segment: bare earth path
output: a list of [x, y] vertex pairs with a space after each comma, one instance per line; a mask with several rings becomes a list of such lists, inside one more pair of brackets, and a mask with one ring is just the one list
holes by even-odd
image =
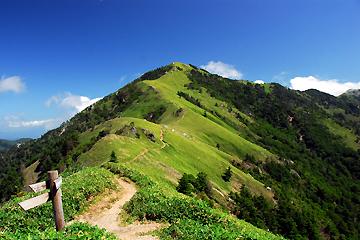
[[164, 134], [162, 128], [160, 131], [160, 140], [162, 143], [162, 145], [160, 149], [162, 149], [166, 147], [167, 145], [168, 144], [163, 141], [164, 137]]
[[132, 161], [134, 161], [138, 159], [148, 153], [149, 150], [146, 148], [144, 150], [132, 159]]
[[122, 179], [118, 179], [118, 182], [121, 188], [121, 191], [114, 191], [108, 194], [98, 202], [90, 206], [88, 210], [84, 213], [79, 216], [75, 219], [77, 221], [86, 222], [92, 225], [96, 225], [100, 227], [100, 228], [104, 228], [113, 233], [121, 240], [155, 240], [159, 238], [147, 234], [163, 226], [158, 223], [150, 222], [152, 223], [142, 223], [138, 222], [128, 225], [124, 226], [120, 226], [121, 218], [119, 215], [122, 210], [123, 205], [127, 202], [133, 197], [137, 190], [134, 184], [126, 181]]
[[[134, 161], [142, 157], [148, 153], [149, 151], [150, 150], [146, 148], [144, 149], [136, 156], [131, 160]], [[160, 131], [160, 140], [162, 143], [162, 147], [161, 145], [160, 150], [164, 149], [167, 145], [168, 144], [163, 141], [164, 137], [164, 134], [162, 128]]]

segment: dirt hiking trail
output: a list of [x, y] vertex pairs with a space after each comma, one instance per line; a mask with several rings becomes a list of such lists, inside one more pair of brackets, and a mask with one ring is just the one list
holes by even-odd
[[160, 131], [160, 140], [162, 143], [162, 145], [160, 149], [161, 149], [161, 150], [167, 146], [167, 144], [168, 143], [164, 142], [164, 133], [162, 129]]
[[110, 232], [115, 234], [120, 240], [157, 240], [158, 238], [150, 235], [152, 231], [156, 230], [162, 227], [162, 225], [154, 222], [148, 223], [144, 223], [136, 222], [132, 224], [124, 226], [121, 226], [121, 215], [119, 215], [125, 203], [127, 202], [133, 197], [137, 190], [134, 183], [128, 182], [122, 179], [117, 179], [118, 183], [121, 188], [121, 191], [112, 191], [104, 196], [105, 197], [93, 204], [83, 213], [75, 218], [76, 221], [85, 222], [95, 226], [96, 225], [101, 228], [104, 228]]

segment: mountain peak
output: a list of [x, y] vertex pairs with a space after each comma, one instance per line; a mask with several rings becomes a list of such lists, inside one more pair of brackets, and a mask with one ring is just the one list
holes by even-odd
[[176, 61], [175, 61], [170, 64], [169, 65], [181, 67], [190, 67], [190, 65], [188, 64]]
[[185, 71], [183, 70], [188, 71], [189, 71], [193, 69], [199, 69], [199, 68], [191, 64], [189, 64], [181, 62], [176, 61], [171, 63], [167, 66], [170, 66], [179, 69], [177, 70]]
[[343, 95], [352, 96], [356, 96], [356, 97], [360, 96], [360, 89], [350, 89], [346, 91]]
[[188, 72], [194, 69], [199, 69], [195, 66], [190, 64], [186, 64], [181, 62], [172, 62], [172, 63], [149, 71], [143, 74], [139, 79], [140, 80], [155, 80], [168, 73], [174, 71], [179, 71]]

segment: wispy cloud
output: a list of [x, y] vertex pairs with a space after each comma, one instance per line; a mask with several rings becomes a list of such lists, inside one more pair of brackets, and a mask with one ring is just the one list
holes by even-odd
[[65, 94], [57, 95], [53, 96], [46, 101], [45, 105], [49, 107], [56, 106], [60, 108], [61, 113], [59, 117], [43, 119], [30, 119], [25, 118], [21, 115], [12, 115], [4, 117], [2, 120], [0, 118], [0, 124], [3, 128], [16, 129], [42, 128], [47, 131], [48, 130], [54, 129], [77, 113], [101, 99], [102, 98], [91, 98], [84, 96], [74, 95], [70, 93], [63, 93]]
[[307, 76], [303, 77], [299, 76], [299, 77], [292, 78], [290, 81], [291, 87], [293, 89], [303, 91], [310, 89], [316, 89], [323, 92], [336, 96], [338, 96], [350, 89], [360, 89], [360, 82], [340, 82], [339, 80], [335, 79], [320, 79], [316, 77], [312, 76]]
[[0, 93], [3, 92], [12, 92], [19, 93], [25, 90], [25, 85], [20, 76], [13, 76], [11, 77], [5, 78], [1, 78], [0, 83]]
[[55, 128], [62, 121], [59, 119], [54, 119], [34, 120], [26, 120], [18, 116], [8, 116], [4, 118], [5, 125], [9, 128], [35, 128], [42, 127], [46, 130], [49, 130]]
[[220, 61], [211, 61], [206, 64], [207, 65], [203, 65], [200, 67], [211, 73], [217, 74], [224, 77], [234, 79], [242, 79], [243, 75], [243, 74], [232, 65], [224, 63]]

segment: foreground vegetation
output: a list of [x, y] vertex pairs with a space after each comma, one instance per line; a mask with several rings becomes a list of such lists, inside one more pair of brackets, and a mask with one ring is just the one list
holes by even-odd
[[163, 239], [253, 239], [262, 240], [285, 239], [281, 237], [257, 228], [245, 221], [237, 220], [229, 215], [219, 210], [214, 209], [205, 201], [176, 194], [170, 194], [166, 193], [156, 184], [147, 177], [135, 171], [129, 169], [119, 164], [109, 163], [104, 166], [114, 173], [122, 176], [126, 176], [138, 184], [141, 188], [136, 194], [124, 207], [127, 212], [133, 219], [140, 220], [147, 220], [167, 222], [171, 225], [160, 231], [159, 236]]
[[78, 239], [89, 240], [93, 239], [110, 240], [116, 240], [117, 238], [113, 235], [107, 232], [103, 229], [99, 229], [98, 227], [94, 227], [89, 225], [85, 223], [75, 223], [71, 225], [66, 227], [62, 230], [64, 231], [58, 232], [53, 228], [46, 229], [45, 231], [36, 230], [32, 230], [32, 231], [28, 233], [22, 232], [10, 232], [0, 233], [1, 239], [8, 240], [16, 240], [20, 239], [35, 240], [71, 240]]
[[[66, 222], [71, 221], [75, 215], [81, 213], [90, 203], [90, 199], [107, 189], [116, 187], [114, 183], [114, 174], [127, 177], [136, 183], [141, 188], [124, 208], [132, 220], [150, 220], [171, 223], [168, 227], [157, 232], [161, 239], [187, 239], [191, 238], [198, 239], [256, 239], [260, 240], [271, 239], [285, 239], [281, 237], [257, 228], [245, 221], [237, 220], [226, 213], [212, 208], [208, 202], [172, 192], [166, 192], [148, 177], [126, 167], [121, 164], [109, 161], [103, 168], [94, 167], [81, 170], [65, 177], [62, 188], [64, 213]], [[51, 239], [55, 240], [66, 239], [116, 239], [116, 237], [102, 229], [83, 223], [73, 223], [60, 232], [56, 232], [54, 226], [51, 202], [25, 212], [16, 204], [37, 194], [28, 193], [21, 197], [17, 197], [3, 205], [0, 209], [0, 238], [8, 240], [23, 239]], [[201, 179], [200, 173], [197, 179]]]
[[[59, 233], [55, 232], [52, 207], [50, 202], [25, 212], [18, 205], [18, 203], [37, 194], [25, 194], [24, 196], [15, 198], [3, 205], [0, 209], [0, 239], [7, 239], [11, 240], [20, 239], [115, 239], [115, 237], [103, 230], [81, 223], [77, 223], [66, 227], [64, 231]], [[113, 174], [105, 169], [99, 168], [87, 168], [65, 178], [62, 188], [63, 194], [63, 206], [66, 223], [72, 220], [75, 215], [85, 209], [89, 204], [88, 200], [92, 197], [97, 195], [106, 189], [115, 187], [113, 180]]]

